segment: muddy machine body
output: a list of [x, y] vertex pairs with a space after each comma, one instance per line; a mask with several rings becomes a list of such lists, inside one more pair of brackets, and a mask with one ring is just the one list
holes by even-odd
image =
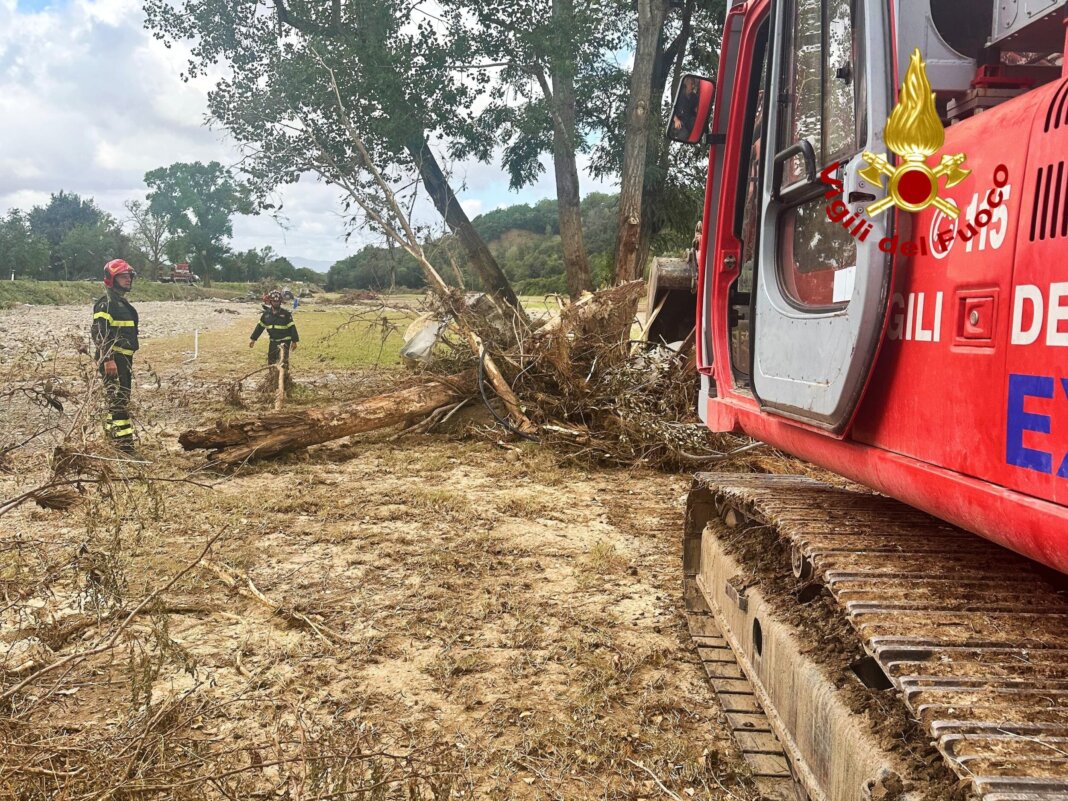
[[[696, 280], [696, 317], [701, 418], [715, 431], [746, 433], [864, 486], [830, 486], [802, 478], [699, 475], [690, 498], [685, 543], [686, 592], [703, 657], [727, 646], [783, 748], [781, 758], [799, 791], [813, 798], [923, 798], [949, 792], [1007, 801], [1068, 799], [1068, 611], [1062, 587], [1068, 564], [1068, 85], [1064, 0], [977, 2], [924, 0], [752, 0], [729, 8], [713, 104], [694, 123], [710, 153]], [[938, 136], [917, 139], [907, 109], [933, 92]], [[938, 770], [924, 779], [914, 752], [931, 746], [942, 754]], [[815, 658], [807, 637], [841, 637], [838, 655]], [[891, 719], [907, 730], [893, 746], [883, 735]]]

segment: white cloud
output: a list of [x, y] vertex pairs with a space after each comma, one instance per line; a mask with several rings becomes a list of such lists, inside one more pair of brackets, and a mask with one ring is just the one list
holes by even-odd
[[[177, 45], [168, 49], [142, 29], [143, 15], [137, 0], [74, 0], [36, 12], [21, 11], [13, 0], [0, 0], [0, 149], [0, 212], [46, 203], [50, 194], [61, 189], [93, 198], [99, 206], [119, 218], [125, 216], [123, 202], [145, 196], [144, 173], [177, 161], [217, 161], [232, 165], [238, 161], [238, 151], [222, 132], [206, 128], [207, 94], [216, 76], [181, 81], [189, 50]], [[348, 255], [354, 249], [344, 242], [345, 227], [335, 193], [325, 186], [303, 181], [279, 192], [289, 222], [285, 229], [268, 216], [234, 219], [233, 248], [271, 247], [281, 253], [331, 261]]]
[[470, 218], [473, 218], [482, 213], [484, 205], [483, 201], [479, 198], [475, 197], [464, 200], [461, 200], [461, 206]]
[[[59, 0], [39, 11], [28, 11], [15, 0], [0, 0], [0, 145], [0, 214], [47, 202], [49, 194], [61, 189], [94, 199], [98, 205], [118, 218], [125, 217], [124, 201], [145, 197], [144, 172], [179, 161], [218, 161], [232, 166], [239, 161], [238, 151], [222, 132], [206, 128], [207, 93], [217, 76], [202, 77], [186, 83], [179, 78], [189, 52], [182, 45], [166, 48], [144, 30], [139, 0]], [[285, 255], [328, 261], [338, 260], [360, 248], [370, 237], [358, 231], [346, 242], [346, 226], [337, 190], [310, 179], [279, 190], [285, 227], [267, 215], [235, 218], [232, 246], [239, 250], [268, 246]], [[507, 178], [498, 166], [466, 162], [452, 166], [462, 204], [471, 216], [509, 203], [530, 202], [555, 195], [551, 164], [536, 184], [517, 193], [507, 191]], [[430, 226], [440, 229], [441, 221], [423, 201], [420, 214]], [[583, 176], [582, 193], [608, 188]]]

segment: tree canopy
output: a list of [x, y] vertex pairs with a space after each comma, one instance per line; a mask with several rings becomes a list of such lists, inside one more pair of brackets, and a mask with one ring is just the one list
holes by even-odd
[[[10, 252], [22, 254], [13, 258], [12, 267], [23, 263], [23, 275], [42, 278], [60, 278], [73, 279], [100, 276], [105, 263], [112, 258], [124, 258], [133, 252], [129, 240], [114, 219], [95, 205], [95, 201], [62, 191], [52, 194], [47, 205], [33, 207], [25, 217], [17, 213], [6, 230]], [[47, 249], [47, 267], [43, 267], [26, 255], [38, 249], [42, 243]]]
[[385, 207], [368, 191], [369, 165], [360, 147], [367, 147], [386, 180], [411, 195], [411, 176], [417, 176], [452, 232], [456, 234], [486, 289], [517, 309], [519, 303], [466, 216], [430, 143], [436, 139], [448, 144], [471, 134], [470, 113], [485, 74], [460, 69], [473, 46], [469, 40], [448, 36], [434, 14], [402, 0], [362, 0], [318, 4], [272, 0], [146, 0], [146, 25], [163, 41], [191, 40], [194, 44], [186, 75], [195, 77], [223, 64], [227, 73], [209, 95], [210, 112], [248, 151], [244, 165], [263, 204], [274, 188], [311, 173], [342, 188], [349, 198], [344, 210], [353, 212], [353, 224], [363, 223]]
[[[153, 281], [169, 270], [168, 264], [190, 262], [201, 277], [235, 281], [289, 280], [322, 283], [324, 276], [312, 270], [298, 267], [268, 247], [233, 253], [230, 244], [232, 215], [251, 208], [244, 189], [221, 164], [177, 164], [148, 173], [155, 190], [149, 201], [130, 199], [123, 204], [127, 214], [121, 222], [97, 207], [93, 199], [62, 191], [52, 194], [48, 203], [25, 212], [15, 209], [0, 219], [0, 276], [45, 280], [101, 278], [104, 264], [115, 257], [127, 260], [143, 277]], [[204, 247], [198, 260], [194, 245]]]
[[[16, 209], [0, 221], [0, 268], [6, 273], [20, 277], [41, 278], [49, 277], [49, 244], [47, 240], [33, 232], [26, 215]], [[7, 278], [6, 274], [0, 277]]]
[[184, 163], [180, 162], [148, 172], [144, 179], [150, 190], [147, 197], [150, 211], [166, 221], [167, 229], [173, 238], [168, 250], [172, 255], [184, 253], [193, 270], [208, 282], [227, 252], [226, 242], [232, 234], [232, 218], [236, 213], [251, 214], [255, 212], [246, 188], [234, 178], [230, 170], [213, 161], [205, 165], [200, 162]]

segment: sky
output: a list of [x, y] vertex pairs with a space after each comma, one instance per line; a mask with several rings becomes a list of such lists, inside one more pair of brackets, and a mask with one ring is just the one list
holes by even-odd
[[[179, 161], [218, 161], [230, 167], [238, 162], [238, 150], [223, 131], [205, 125], [209, 80], [183, 83], [179, 76], [186, 62], [184, 48], [167, 49], [144, 30], [140, 0], [0, 0], [0, 214], [46, 203], [51, 193], [62, 190], [93, 198], [98, 206], [120, 219], [126, 216], [123, 201], [145, 198], [144, 172]], [[284, 227], [269, 216], [235, 217], [232, 247], [238, 251], [269, 246], [279, 254], [328, 264], [352, 254], [370, 240], [354, 235], [347, 243], [338, 192], [307, 176], [279, 193], [287, 220]], [[464, 185], [460, 201], [470, 216], [515, 203], [531, 203], [556, 194], [549, 165], [537, 183], [518, 192], [509, 191], [507, 178], [499, 166], [467, 162], [452, 165], [455, 186]], [[582, 192], [613, 191], [617, 188], [581, 172]]]

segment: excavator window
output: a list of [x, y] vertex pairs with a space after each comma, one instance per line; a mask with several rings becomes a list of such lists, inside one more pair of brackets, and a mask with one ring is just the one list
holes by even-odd
[[[806, 139], [813, 147], [821, 165], [855, 152], [861, 133], [863, 112], [858, 112], [856, 93], [856, 76], [854, 0], [796, 0], [792, 5], [792, 40], [784, 63], [787, 74], [783, 82], [788, 91], [781, 99], [786, 105], [784, 140], [790, 144]], [[787, 164], [785, 183], [792, 183], [804, 177], [804, 163], [796, 158]]]
[[[819, 168], [855, 155], [864, 136], [864, 71], [856, 43], [859, 26], [854, 0], [793, 0], [783, 78], [784, 122], [778, 150], [805, 139], [813, 146]], [[828, 219], [824, 211], [825, 201], [821, 192], [783, 211], [777, 258], [784, 295], [798, 306], [810, 311], [846, 307], [851, 290], [849, 267], [855, 271], [857, 244], [846, 229]], [[804, 178], [804, 163], [796, 158], [787, 166], [787, 182]]]

